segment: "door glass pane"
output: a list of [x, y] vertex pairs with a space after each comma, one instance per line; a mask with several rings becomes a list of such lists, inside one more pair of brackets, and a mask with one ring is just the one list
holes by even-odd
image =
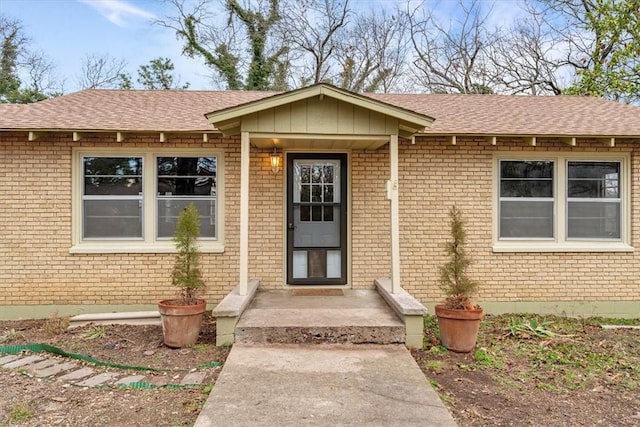
[[307, 278], [307, 251], [294, 251], [292, 256], [293, 264], [293, 278]]
[[324, 188], [324, 202], [327, 203], [331, 203], [335, 200], [333, 200], [334, 189], [333, 185], [325, 185]]
[[322, 221], [322, 217], [323, 207], [321, 206], [312, 206], [312, 221], [316, 222], [320, 222]]
[[340, 278], [342, 274], [341, 269], [342, 264], [341, 263], [341, 250], [328, 250], [326, 254], [327, 260], [327, 278]]
[[322, 201], [322, 185], [313, 185], [312, 187], [311, 202], [316, 203], [321, 203]]
[[316, 250], [307, 250], [308, 256], [308, 278], [322, 278], [326, 277], [326, 250]]

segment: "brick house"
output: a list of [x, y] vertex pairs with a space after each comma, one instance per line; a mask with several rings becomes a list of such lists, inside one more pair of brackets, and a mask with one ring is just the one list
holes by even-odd
[[130, 91], [88, 90], [28, 105], [0, 105], [0, 319], [154, 308], [157, 301], [176, 293], [169, 283], [174, 249], [170, 239], [178, 212], [193, 201], [202, 213], [202, 260], [209, 303], [216, 304], [235, 286], [245, 287], [250, 278], [259, 278], [261, 289], [308, 287], [369, 288], [383, 276], [430, 307], [444, 297], [438, 287], [438, 266], [444, 262], [443, 246], [448, 237], [448, 208], [455, 203], [466, 217], [472, 275], [483, 284], [476, 300], [489, 312], [531, 312], [585, 315], [639, 316], [640, 310], [640, 253], [633, 248], [640, 240], [640, 108], [592, 98], [474, 95], [356, 94], [323, 84], [283, 93], [219, 91]]

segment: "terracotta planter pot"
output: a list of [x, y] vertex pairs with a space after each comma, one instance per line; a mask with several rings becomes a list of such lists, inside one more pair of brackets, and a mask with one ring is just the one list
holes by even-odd
[[471, 352], [474, 348], [476, 344], [479, 327], [483, 314], [482, 308], [475, 310], [448, 309], [441, 305], [436, 305], [435, 310], [439, 322], [440, 338], [442, 343], [448, 350], [463, 353]]
[[196, 304], [192, 305], [185, 305], [181, 304], [181, 300], [163, 300], [158, 303], [158, 307], [161, 317], [165, 345], [174, 348], [180, 348], [192, 345], [197, 341], [206, 308], [206, 301], [202, 300]]

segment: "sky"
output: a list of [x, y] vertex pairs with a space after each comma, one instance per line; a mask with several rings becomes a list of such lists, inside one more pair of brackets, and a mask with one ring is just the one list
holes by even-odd
[[[183, 84], [189, 81], [191, 89], [223, 89], [212, 82], [209, 69], [205, 66], [202, 60], [185, 57], [181, 53], [183, 45], [172, 30], [153, 24], [153, 20], [172, 14], [171, 6], [161, 0], [0, 0], [0, 14], [21, 21], [25, 33], [31, 40], [30, 49], [42, 51], [55, 64], [57, 77], [64, 81], [64, 92], [80, 90], [77, 81], [82, 68], [83, 60], [87, 55], [108, 55], [113, 58], [125, 60], [128, 65], [127, 70], [135, 82], [138, 67], [158, 57], [170, 58], [175, 66], [175, 73]], [[494, 3], [492, 16], [501, 21], [508, 20], [510, 15], [514, 13], [516, 0], [481, 0]], [[385, 6], [393, 5], [401, 0], [352, 0], [354, 8], [370, 6], [374, 4]], [[438, 9], [442, 14], [451, 16], [456, 5], [455, 0], [440, 0]]]
[[107, 54], [111, 57], [125, 59], [129, 73], [135, 78], [138, 67], [160, 56], [172, 59], [181, 82], [189, 82], [192, 89], [212, 89], [208, 70], [201, 61], [181, 56], [182, 43], [176, 39], [174, 32], [152, 23], [154, 19], [163, 17], [170, 11], [165, 3], [159, 0], [0, 0], [0, 14], [22, 21], [25, 33], [31, 40], [30, 47], [44, 52], [56, 65], [57, 74], [65, 81], [64, 88], [66, 92], [78, 90], [77, 81], [82, 67], [83, 59], [90, 54]]

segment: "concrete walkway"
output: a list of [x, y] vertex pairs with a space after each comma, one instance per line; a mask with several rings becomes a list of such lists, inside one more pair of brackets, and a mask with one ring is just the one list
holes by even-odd
[[426, 379], [404, 345], [341, 344], [234, 344], [215, 386], [195, 424], [196, 427], [217, 426], [299, 426], [303, 425], [338, 426], [457, 426], [452, 417]]

